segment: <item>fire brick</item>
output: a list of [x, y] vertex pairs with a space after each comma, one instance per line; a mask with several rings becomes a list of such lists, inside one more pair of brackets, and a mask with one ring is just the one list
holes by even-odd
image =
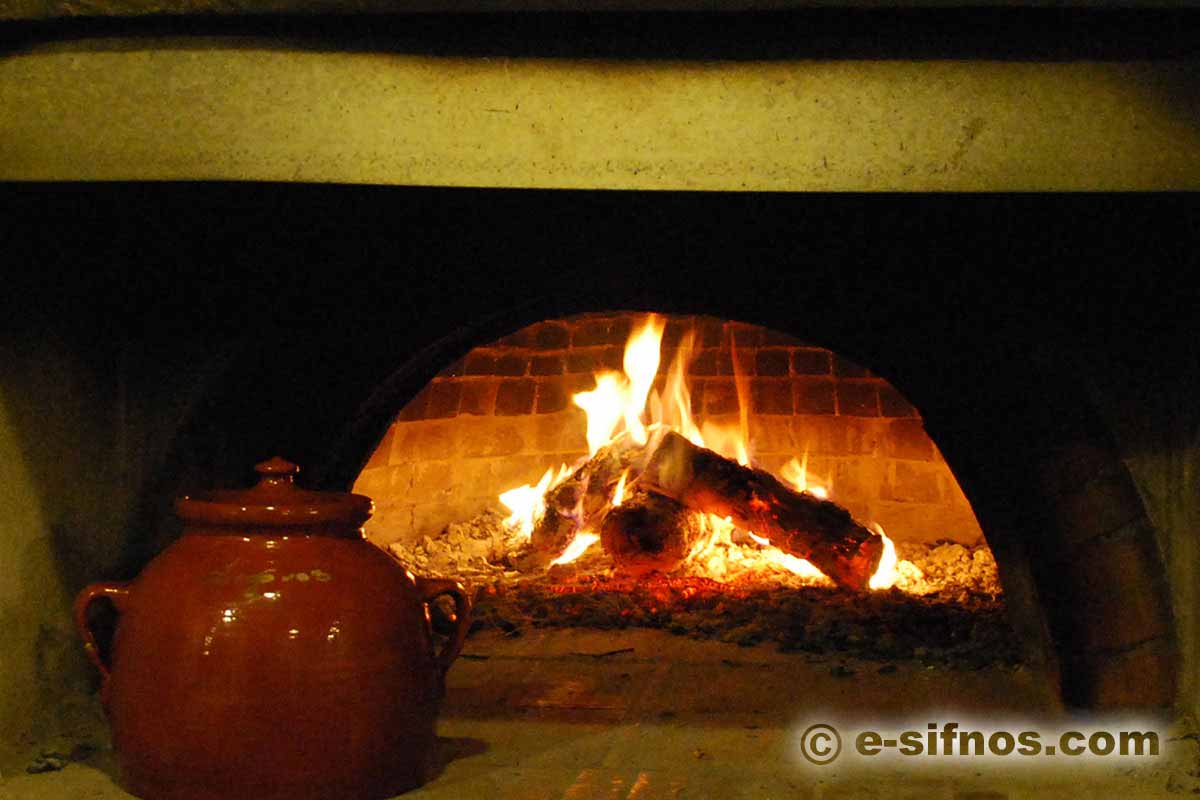
[[883, 417], [917, 417], [917, 411], [895, 388], [887, 384], [879, 386], [880, 410]]
[[834, 414], [836, 408], [833, 381], [825, 379], [799, 379], [792, 382], [795, 395], [795, 408], [797, 414]]
[[839, 355], [834, 355], [833, 364], [834, 374], [840, 377], [849, 377], [853, 378], [870, 376], [869, 370], [856, 363]]
[[493, 413], [497, 387], [494, 381], [467, 381], [462, 384], [462, 394], [459, 405], [459, 413], [463, 414], [487, 416]]
[[933, 444], [926, 432], [922, 421], [918, 419], [905, 419], [891, 422], [888, 426], [886, 441], [886, 455], [896, 458], [927, 461], [934, 459], [934, 449]]
[[664, 347], [676, 348], [680, 343], [686, 334], [693, 329], [694, 323], [692, 318], [673, 318], [669, 320], [665, 326], [662, 341]]
[[792, 372], [798, 375], [828, 375], [831, 371], [831, 355], [829, 351], [812, 349], [799, 349], [792, 352], [791, 358]]
[[572, 347], [585, 347], [614, 344], [624, 344], [624, 341], [614, 341], [610, 320], [593, 320], [580, 323], [573, 332], [571, 338]]
[[837, 381], [836, 388], [838, 413], [842, 415], [855, 416], [879, 416], [879, 407], [877, 386], [874, 382], [854, 381]]
[[609, 347], [604, 349], [599, 356], [599, 361], [602, 368], [618, 371], [623, 370], [624, 354], [624, 346], [620, 347]]
[[[491, 458], [503, 456], [510, 456], [520, 452], [525, 444], [520, 432], [515, 425], [510, 422], [491, 419], [476, 421], [482, 424], [463, 438], [461, 455], [468, 458], [483, 457]], [[462, 424], [461, 418], [456, 424]]]
[[506, 376], [521, 376], [525, 374], [528, 363], [528, 359], [520, 355], [511, 354], [501, 356], [496, 359], [495, 370], [495, 375]]
[[688, 371], [690, 375], [703, 376], [713, 376], [718, 374], [717, 367], [717, 355], [718, 351], [713, 349], [706, 349], [700, 351], [692, 361]]
[[732, 344], [739, 348], [743, 348], [756, 347], [762, 343], [764, 329], [757, 326], [733, 323], [728, 326]]
[[755, 413], [770, 414], [785, 414], [789, 415], [793, 413], [793, 400], [790, 380], [753, 379], [751, 386], [751, 408]]
[[787, 350], [777, 349], [762, 349], [755, 354], [755, 373], [759, 376], [787, 376], [789, 371], [789, 358]]
[[501, 383], [497, 391], [495, 407], [497, 415], [506, 416], [511, 416], [531, 413], [533, 410], [536, 391], [536, 383], [531, 380], [508, 380]]
[[615, 343], [625, 343], [628, 339], [632, 330], [632, 318], [627, 316], [622, 316], [610, 321], [610, 333]]
[[396, 418], [397, 421], [412, 421], [424, 419], [428, 400], [428, 385], [424, 389], [417, 394], [401, 409]]
[[564, 372], [565, 366], [565, 360], [563, 356], [559, 355], [547, 355], [543, 356], [535, 356], [531, 359], [530, 366], [530, 374], [537, 376], [560, 375]]
[[540, 383], [537, 388], [536, 401], [536, 413], [541, 414], [557, 412], [565, 409], [569, 401], [569, 396], [564, 382], [560, 380], [549, 380]]
[[721, 321], [717, 319], [709, 317], [701, 317], [698, 322], [699, 345], [706, 348], [720, 346], [723, 338], [723, 325]]
[[576, 351], [567, 354], [565, 365], [568, 373], [593, 373], [599, 369], [598, 351]]
[[909, 461], [893, 461], [889, 466], [889, 477], [884, 486], [884, 499], [902, 502], [933, 503], [939, 502], [941, 498], [939, 483], [940, 470], [937, 466]]
[[479, 352], [470, 352], [465, 359], [465, 367], [464, 371], [466, 375], [491, 375], [495, 374], [495, 357], [487, 353]]
[[430, 384], [428, 388], [429, 399], [425, 414], [426, 418], [430, 419], [454, 417], [458, 414], [462, 383], [455, 381], [439, 381]]
[[541, 323], [534, 331], [534, 347], [540, 350], [549, 350], [564, 349], [569, 345], [570, 335], [566, 325], [559, 323]]
[[709, 414], [729, 414], [738, 412], [738, 400], [735, 386], [732, 380], [724, 381], [714, 381], [706, 382], [704, 393], [705, 411]]

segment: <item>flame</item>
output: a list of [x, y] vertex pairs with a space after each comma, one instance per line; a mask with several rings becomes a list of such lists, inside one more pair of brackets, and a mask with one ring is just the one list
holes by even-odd
[[[751, 464], [748, 430], [749, 383], [734, 340], [730, 342], [738, 400], [737, 424], [696, 423], [686, 373], [696, 348], [694, 331], [685, 334], [669, 367], [661, 395], [651, 391], [660, 365], [660, 347], [666, 321], [654, 314], [647, 315], [629, 337], [623, 359], [623, 372], [607, 371], [596, 373], [594, 389], [573, 395], [573, 403], [586, 412], [589, 458], [620, 434], [627, 434], [638, 444], [646, 444], [651, 429], [660, 427], [674, 430], [698, 446], [705, 447], [747, 466]], [[681, 566], [692, 574], [719, 580], [737, 574], [751, 574], [772, 569], [785, 571], [807, 583], [832, 583], [813, 563], [782, 551], [756, 532], [745, 532], [760, 548], [735, 544], [735, 527], [731, 520], [697, 512], [697, 522], [702, 532]], [[546, 509], [545, 495], [572, 472], [565, 464], [556, 473], [549, 468], [536, 485], [524, 485], [501, 494], [500, 499], [512, 514], [504, 521], [528, 541]], [[871, 590], [914, 587], [924, 578], [916, 565], [898, 559], [895, 546], [879, 525], [872, 526], [883, 541], [883, 556], [868, 585]], [[779, 475], [798, 490], [823, 499], [830, 497], [826, 486], [811, 481], [807, 449], [799, 459], [792, 457], [779, 471]], [[568, 564], [583, 555], [601, 537], [588, 531], [580, 495], [575, 511], [576, 535], [553, 564]], [[624, 502], [629, 482], [638, 476], [627, 467], [616, 483], [609, 506], [618, 507]]]
[[531, 537], [533, 529], [546, 511], [545, 498], [546, 493], [561, 483], [571, 472], [571, 468], [563, 463], [556, 474], [554, 468], [548, 468], [536, 485], [526, 484], [507, 491], [499, 495], [500, 501], [512, 512], [504, 521], [508, 526], [517, 530], [527, 542]]
[[628, 341], [624, 357], [624, 374], [608, 371], [596, 374], [596, 386], [592, 391], [573, 394], [573, 403], [586, 411], [589, 454], [593, 455], [623, 429], [639, 444], [646, 444], [646, 428], [643, 418], [648, 396], [658, 370], [660, 343], [665, 324], [661, 317], [649, 315]]
[[695, 331], [689, 331], [681, 340], [677, 353], [669, 368], [662, 399], [652, 410], [654, 419], [673, 429], [697, 446], [705, 446], [705, 440], [692, 415], [690, 390], [687, 383], [686, 370], [692, 359], [695, 345]]
[[747, 532], [749, 537], [764, 548], [763, 555], [767, 560], [780, 566], [792, 573], [802, 577], [814, 579], [825, 578], [824, 574], [814, 565], [806, 559], [799, 558], [775, 548], [768, 539], [752, 532]]
[[570, 563], [576, 560], [586, 552], [600, 537], [596, 534], [588, 532], [579, 532], [572, 540], [562, 554], [551, 562], [551, 566]]
[[829, 495], [827, 489], [820, 485], [810, 485], [808, 480], [807, 467], [807, 449], [799, 461], [794, 457], [782, 466], [779, 473], [782, 478], [793, 485], [798, 491], [805, 492], [822, 499], [827, 499]]
[[626, 468], [622, 473], [615, 487], [611, 500], [611, 506], [616, 507], [620, 506], [623, 502], [627, 476], [630, 470]]
[[625, 426], [637, 444], [646, 444], [646, 432], [641, 418], [646, 404], [647, 397], [657, 374], [660, 358], [660, 344], [665, 325], [664, 321], [656, 315], [649, 315], [641, 328], [634, 332], [627, 344], [624, 356], [623, 367], [629, 380], [626, 400], [623, 411]]
[[895, 546], [891, 539], [886, 535], [882, 527], [877, 524], [871, 525], [875, 531], [883, 540], [884, 548], [878, 565], [868, 583], [868, 587], [873, 590], [879, 590], [891, 588], [897, 581], [899, 577], [898, 564], [898, 559]]
[[573, 394], [573, 402], [586, 412], [587, 422], [586, 436], [589, 448], [589, 455], [593, 455], [605, 444], [610, 441], [624, 415], [625, 381], [618, 372], [603, 372], [596, 375], [596, 386], [592, 391]]

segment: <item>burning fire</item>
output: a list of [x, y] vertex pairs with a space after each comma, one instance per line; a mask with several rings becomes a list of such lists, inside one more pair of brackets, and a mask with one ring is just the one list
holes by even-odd
[[[624, 434], [641, 446], [670, 430], [701, 446], [748, 467], [752, 462], [748, 434], [748, 395], [735, 350], [734, 361], [740, 415], [736, 426], [721, 426], [708, 421], [699, 426], [692, 413], [686, 374], [694, 349], [694, 334], [685, 335], [668, 370], [662, 394], [652, 389], [660, 364], [660, 345], [666, 321], [651, 313], [631, 334], [624, 353], [623, 373], [612, 371], [597, 372], [595, 389], [573, 395], [573, 403], [586, 412], [586, 435], [590, 457]], [[693, 574], [720, 580], [731, 575], [781, 570], [814, 584], [833, 584], [815, 565], [772, 546], [770, 539], [752, 531], [739, 531], [729, 518], [695, 512], [702, 534], [680, 566]], [[527, 542], [546, 509], [545, 494], [563, 483], [575, 469], [563, 463], [558, 470], [548, 469], [536, 485], [524, 485], [500, 494], [500, 500], [511, 512], [505, 523]], [[918, 567], [898, 559], [895, 546], [877, 523], [871, 527], [883, 541], [883, 555], [868, 585], [871, 590], [882, 590], [921, 578]], [[793, 458], [780, 469], [780, 476], [799, 491], [824, 499], [831, 497], [827, 487], [809, 477], [806, 451], [799, 459]], [[576, 519], [579, 525], [574, 537], [552, 564], [566, 564], [578, 559], [602, 537], [588, 527], [580, 505]], [[626, 468], [612, 490], [609, 507], [620, 507], [638, 476]]]

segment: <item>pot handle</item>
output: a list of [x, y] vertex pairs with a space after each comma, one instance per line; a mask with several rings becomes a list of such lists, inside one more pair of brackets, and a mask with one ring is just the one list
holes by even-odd
[[455, 630], [449, 641], [435, 658], [443, 674], [447, 671], [462, 649], [471, 620], [472, 602], [463, 586], [456, 581], [445, 579], [418, 578], [416, 580], [418, 590], [424, 603], [431, 603], [438, 595], [447, 594], [452, 595], [455, 605], [456, 625]]
[[84, 648], [87, 656], [101, 674], [106, 688], [111, 673], [109, 666], [105, 664], [101, 658], [95, 637], [88, 624], [88, 611], [92, 603], [104, 597], [111, 601], [119, 613], [125, 611], [130, 593], [130, 582], [103, 582], [91, 584], [85, 587], [76, 598], [73, 607], [73, 617], [76, 628], [84, 643]]

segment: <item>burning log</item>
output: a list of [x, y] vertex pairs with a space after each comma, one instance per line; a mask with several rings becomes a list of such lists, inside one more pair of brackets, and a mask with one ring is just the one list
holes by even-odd
[[606, 514], [600, 527], [601, 543], [621, 572], [636, 576], [656, 571], [668, 573], [682, 562], [703, 531], [694, 511], [674, 500], [656, 493], [638, 489], [632, 492]]
[[672, 498], [688, 508], [729, 518], [738, 526], [768, 538], [773, 545], [794, 556], [808, 560], [840, 586], [860, 590], [865, 589], [880, 560], [883, 548], [882, 538], [856, 522], [847, 510], [833, 502], [792, 490], [768, 472], [743, 466], [710, 450], [699, 447], [675, 432], [667, 432], [638, 480], [645, 487]]
[[535, 552], [559, 555], [578, 531], [582, 520], [597, 521], [603, 518], [611, 501], [614, 489], [621, 477], [646, 459], [649, 455], [645, 447], [637, 444], [629, 435], [620, 435], [599, 450], [562, 483], [547, 493], [545, 499], [546, 511], [533, 529], [530, 541]]

